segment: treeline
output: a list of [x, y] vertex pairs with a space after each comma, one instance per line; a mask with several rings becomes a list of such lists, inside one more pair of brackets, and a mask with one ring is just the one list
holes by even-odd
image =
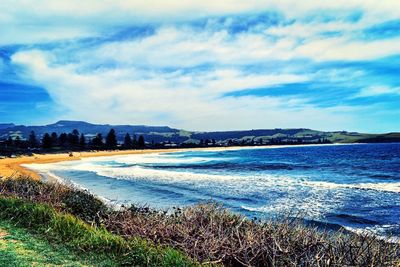
[[119, 138], [119, 143], [115, 130], [111, 129], [105, 137], [100, 133], [95, 135], [91, 134], [86, 135], [75, 129], [71, 132], [58, 134], [56, 132], [46, 133], [38, 137], [33, 130], [28, 137], [21, 139], [20, 135], [13, 138], [10, 136], [5, 140], [0, 140], [0, 156], [11, 156], [15, 154], [25, 154], [45, 152], [52, 152], [98, 150], [131, 149], [144, 149], [148, 148], [165, 149], [178, 147], [183, 148], [211, 147], [230, 146], [251, 146], [274, 145], [288, 145], [311, 144], [322, 144], [331, 143], [328, 139], [321, 137], [315, 140], [286, 136], [270, 139], [259, 137], [236, 139], [221, 140], [209, 139], [201, 139], [198, 141], [178, 143], [167, 141], [156, 143], [152, 140], [151, 142], [146, 142], [143, 135], [139, 135], [126, 133], [123, 138]]
[[18, 135], [14, 140], [11, 136], [5, 141], [1, 142], [0, 148], [0, 152], [9, 152], [28, 151], [37, 152], [43, 150], [47, 151], [52, 150], [84, 151], [85, 150], [101, 150], [124, 149], [141, 149], [146, 148], [146, 143], [144, 137], [141, 135], [137, 138], [135, 134], [131, 137], [130, 133], [126, 133], [123, 144], [118, 143], [116, 134], [114, 129], [111, 129], [105, 137], [100, 133], [93, 137], [88, 137], [81, 133], [76, 129], [69, 133], [62, 133], [58, 135], [56, 132], [50, 134], [46, 133], [40, 138], [37, 137], [34, 131], [31, 132], [26, 140], [22, 140]]

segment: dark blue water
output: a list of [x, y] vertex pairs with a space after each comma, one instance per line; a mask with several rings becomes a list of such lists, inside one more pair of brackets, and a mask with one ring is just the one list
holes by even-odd
[[211, 199], [223, 203], [226, 207], [250, 217], [267, 218], [284, 215], [301, 216], [310, 221], [326, 223], [332, 226], [339, 225], [351, 230], [365, 230], [383, 236], [392, 235], [400, 237], [400, 144], [365, 144], [361, 145], [306, 146], [265, 149], [250, 149], [219, 151], [193, 151], [147, 155], [135, 155], [88, 159], [82, 161], [43, 165], [39, 167], [90, 190], [116, 203], [138, 203], [160, 208], [188, 205]]

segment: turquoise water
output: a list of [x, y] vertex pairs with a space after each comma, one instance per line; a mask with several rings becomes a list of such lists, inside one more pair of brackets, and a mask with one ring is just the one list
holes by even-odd
[[400, 237], [400, 144], [359, 144], [353, 145], [302, 146], [216, 151], [190, 151], [175, 153], [117, 156], [86, 159], [80, 161], [41, 165], [32, 165], [31, 167], [74, 183], [114, 203], [121, 204], [144, 204], [157, 208], [168, 208], [193, 204], [204, 201], [213, 200], [223, 203], [225, 207], [250, 217], [269, 218], [282, 215], [301, 216], [310, 222], [327, 224], [333, 228], [341, 226], [354, 231], [365, 230], [383, 236], [392, 235]]

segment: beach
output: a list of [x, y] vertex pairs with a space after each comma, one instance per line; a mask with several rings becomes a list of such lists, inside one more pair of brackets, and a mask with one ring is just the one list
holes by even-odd
[[25, 176], [37, 180], [41, 180], [41, 175], [35, 171], [24, 167], [21, 165], [28, 164], [38, 164], [53, 163], [65, 161], [72, 161], [81, 160], [82, 158], [86, 158], [108, 156], [126, 155], [135, 154], [163, 153], [178, 152], [193, 150], [218, 150], [239, 149], [243, 149], [243, 147], [210, 147], [206, 148], [187, 148], [165, 149], [155, 149], [133, 150], [122, 150], [100, 151], [75, 152], [40, 154], [34, 154], [31, 156], [21, 156], [14, 158], [8, 158], [0, 159], [0, 177], [18, 177]]
[[27, 164], [37, 164], [54, 163], [64, 161], [70, 161], [79, 160], [83, 158], [106, 156], [122, 155], [137, 154], [154, 153], [167, 152], [177, 152], [185, 150], [183, 149], [167, 149], [169, 150], [161, 149], [149, 149], [147, 150], [125, 150], [103, 151], [75, 152], [67, 153], [45, 154], [34, 154], [31, 156], [24, 156], [13, 158], [8, 158], [0, 159], [0, 177], [18, 177], [22, 176], [29, 177], [36, 180], [40, 180], [41, 176], [36, 172], [20, 165]]
[[[295, 147], [292, 145], [276, 145], [272, 146], [268, 145], [263, 146], [247, 147], [240, 146], [222, 147], [211, 147], [189, 148], [156, 149], [130, 150], [95, 151], [55, 153], [41, 154], [34, 154], [31, 156], [20, 156], [13, 158], [8, 158], [0, 159], [0, 178], [9, 177], [29, 177], [36, 180], [40, 180], [42, 178], [40, 174], [34, 170], [24, 167], [25, 164], [40, 164], [53, 163], [65, 161], [75, 161], [84, 158], [111, 156], [140, 154], [161, 153], [181, 152], [188, 151], [205, 150], [209, 151], [218, 150], [218, 151], [225, 150], [238, 150], [264, 148], [272, 148]], [[309, 146], [319, 146], [340, 145], [338, 144], [316, 144], [314, 145], [296, 145], [296, 147]]]
[[[75, 161], [84, 158], [111, 156], [137, 154], [166, 153], [203, 150], [211, 151], [216, 150], [220, 151], [223, 150], [236, 150], [268, 148], [272, 148], [295, 147], [292, 145], [264, 145], [262, 146], [250, 146], [212, 147], [184, 148], [161, 149], [125, 150], [97, 151], [74, 152], [39, 154], [34, 154], [31, 156], [21, 156], [13, 158], [8, 158], [0, 159], [0, 178], [9, 177], [29, 177], [36, 180], [41, 180], [41, 175], [37, 172], [21, 165], [30, 164], [40, 164], [53, 163], [65, 161]], [[320, 146], [339, 145], [339, 144], [314, 144], [312, 145], [296, 145], [296, 147], [309, 146]], [[340, 144], [345, 146], [347, 144]]]

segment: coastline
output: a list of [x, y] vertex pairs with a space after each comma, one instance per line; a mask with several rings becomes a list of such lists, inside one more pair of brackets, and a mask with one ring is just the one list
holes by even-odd
[[65, 161], [71, 161], [80, 160], [83, 158], [100, 157], [104, 157], [121, 155], [140, 154], [163, 153], [169, 153], [191, 151], [216, 151], [223, 150], [221, 151], [232, 150], [274, 148], [294, 147], [313, 146], [347, 145], [345, 144], [309, 144], [305, 145], [270, 145], [246, 147], [241, 146], [223, 147], [211, 147], [189, 148], [158, 149], [128, 150], [97, 151], [77, 152], [71, 152], [73, 156], [70, 156], [70, 153], [64, 153], [34, 154], [31, 156], [23, 156], [15, 158], [10, 158], [0, 159], [0, 179], [6, 177], [20, 177], [22, 176], [29, 177], [35, 180], [41, 180], [42, 178], [41, 174], [34, 170], [24, 167], [25, 164], [36, 164], [55, 163]]
[[70, 152], [74, 156], [70, 156], [70, 153], [41, 154], [34, 154], [31, 156], [23, 156], [15, 158], [10, 158], [0, 159], [0, 177], [14, 177], [27, 176], [35, 180], [41, 180], [41, 175], [37, 172], [22, 166], [26, 164], [38, 164], [53, 163], [65, 161], [71, 161], [80, 160], [84, 158], [107, 156], [123, 155], [136, 154], [161, 153], [162, 152], [178, 152], [188, 150], [186, 149], [149, 149], [147, 150], [124, 150], [102, 151], [74, 152]]

